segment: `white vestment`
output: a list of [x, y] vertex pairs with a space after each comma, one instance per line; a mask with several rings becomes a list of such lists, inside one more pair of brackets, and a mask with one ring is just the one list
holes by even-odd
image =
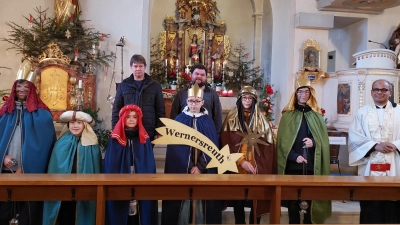
[[[358, 166], [358, 175], [363, 176], [400, 176], [400, 158], [399, 154], [400, 144], [400, 106], [393, 108], [391, 103], [389, 101], [385, 109], [378, 109], [385, 112], [380, 114], [384, 117], [383, 118], [379, 118], [378, 110], [374, 104], [367, 105], [361, 108], [360, 108], [349, 129], [349, 144], [348, 148], [349, 154], [349, 166]], [[390, 153], [382, 153], [374, 150], [368, 157], [365, 157], [374, 145], [378, 144], [380, 142], [390, 142], [394, 144], [398, 150]], [[390, 165], [390, 170], [384, 171], [371, 171], [371, 164], [378, 165]]]

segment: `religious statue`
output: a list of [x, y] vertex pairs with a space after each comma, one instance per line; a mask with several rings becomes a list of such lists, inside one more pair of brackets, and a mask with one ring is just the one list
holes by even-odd
[[204, 49], [204, 40], [200, 40], [200, 45], [198, 46], [197, 53], [199, 58], [199, 62], [200, 64], [204, 63], [202, 61], [202, 57]]
[[211, 22], [215, 22], [216, 20], [216, 15], [220, 12], [217, 7], [217, 5], [215, 1], [211, 1], [210, 4], [210, 9], [208, 11], [208, 18]]
[[167, 54], [169, 57], [169, 61], [170, 69], [171, 71], [175, 70], [175, 62], [176, 54], [175, 47], [172, 46], [170, 50]]
[[192, 41], [190, 45], [189, 44], [188, 53], [189, 58], [190, 56], [190, 61], [193, 62], [199, 62], [199, 58], [198, 51], [199, 46], [198, 45], [197, 34], [193, 34]]
[[72, 16], [70, 15], [77, 15], [81, 12], [78, 0], [55, 0], [54, 9], [54, 16], [55, 14], [56, 23], [60, 25], [61, 24], [68, 18]]
[[398, 69], [400, 69], [400, 23], [393, 33], [390, 39], [389, 40], [389, 46], [390, 50], [394, 51], [396, 56], [396, 61], [395, 61], [397, 70]]
[[192, 20], [193, 24], [198, 25], [199, 25], [201, 21], [200, 20], [200, 11], [198, 6], [196, 5], [192, 7]]

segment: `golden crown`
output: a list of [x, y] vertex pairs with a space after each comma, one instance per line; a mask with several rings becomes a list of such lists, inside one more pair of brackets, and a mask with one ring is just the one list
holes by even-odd
[[307, 86], [311, 86], [311, 81], [306, 74], [299, 74], [295, 83], [295, 89], [298, 89], [300, 87]]
[[249, 94], [253, 95], [256, 100], [257, 98], [257, 90], [252, 87], [253, 86], [243, 86], [240, 91], [239, 94], [239, 96], [237, 97], [239, 97], [245, 94]]
[[194, 97], [203, 98], [204, 93], [203, 89], [200, 88], [196, 82], [192, 87], [188, 89], [188, 97]]
[[30, 82], [35, 83], [36, 77], [36, 73], [33, 69], [32, 71], [31, 63], [29, 61], [25, 61], [24, 63], [20, 65], [20, 69], [18, 70], [16, 80], [18, 80], [22, 79], [30, 81]]

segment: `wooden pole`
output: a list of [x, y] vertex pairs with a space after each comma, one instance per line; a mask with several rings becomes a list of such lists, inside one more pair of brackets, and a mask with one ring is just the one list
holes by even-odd
[[[196, 200], [192, 200], [192, 224], [195, 225], [196, 223]], [[194, 167], [198, 165], [197, 164], [198, 158], [197, 160], [198, 149], [196, 148], [194, 148]]]

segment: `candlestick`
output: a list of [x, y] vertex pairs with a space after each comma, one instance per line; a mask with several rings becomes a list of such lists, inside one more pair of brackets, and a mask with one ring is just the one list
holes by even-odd
[[225, 69], [223, 67], [222, 72], [222, 83], [224, 83], [224, 73]]
[[178, 61], [177, 59], [176, 72], [176, 77], [177, 85], [179, 85], [179, 72]]
[[[214, 87], [214, 71], [213, 68], [211, 72], [212, 80], [211, 86]], [[214, 61], [212, 65], [214, 66]]]

